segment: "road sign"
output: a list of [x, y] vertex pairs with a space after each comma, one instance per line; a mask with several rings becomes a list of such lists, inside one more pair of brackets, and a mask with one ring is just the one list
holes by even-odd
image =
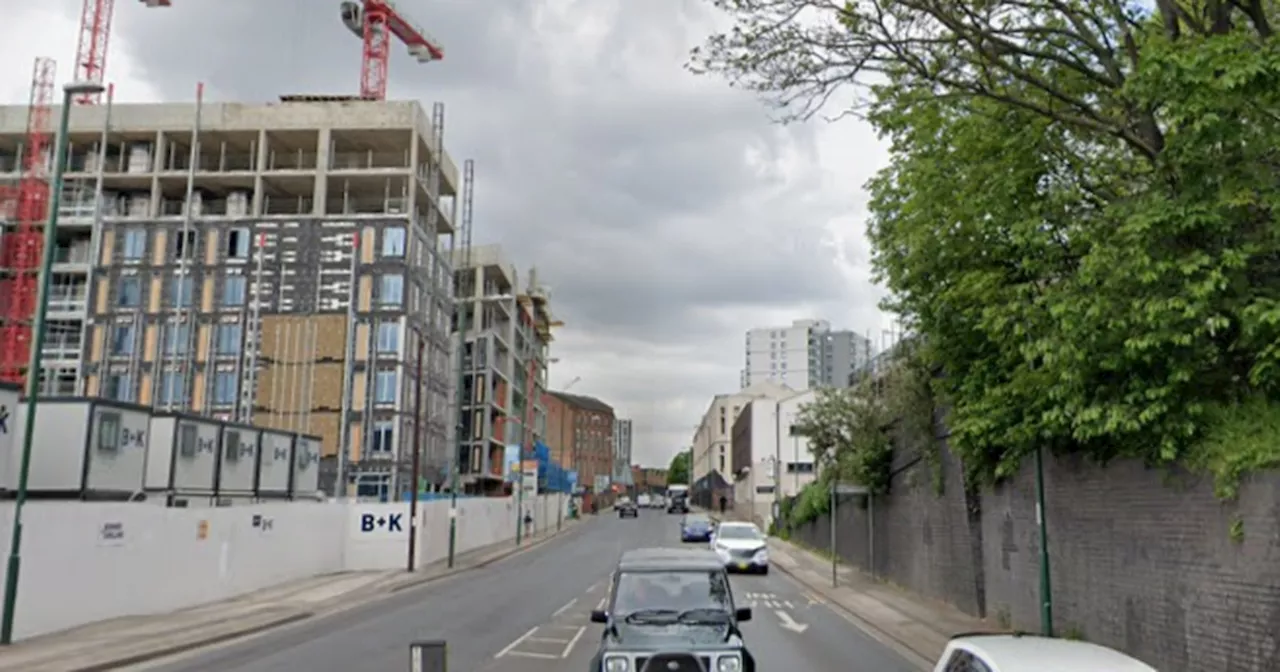
[[835, 486], [835, 492], [839, 495], [865, 495], [869, 493], [869, 491], [865, 486], [848, 483], [837, 483]]

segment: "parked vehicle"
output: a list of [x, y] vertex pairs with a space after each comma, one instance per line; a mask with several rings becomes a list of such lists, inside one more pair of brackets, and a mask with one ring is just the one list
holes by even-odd
[[714, 530], [714, 523], [709, 517], [703, 514], [687, 514], [680, 520], [680, 527], [681, 541], [686, 543], [693, 542], [710, 543]]
[[950, 640], [935, 667], [933, 672], [949, 672], [953, 670], [998, 670], [1002, 672], [1038, 672], [1045, 669], [1046, 661], [1052, 661], [1053, 672], [1156, 672], [1155, 668], [1125, 654], [1100, 645], [1083, 641], [1060, 639], [1024, 634], [990, 634], [978, 633], [957, 635]]

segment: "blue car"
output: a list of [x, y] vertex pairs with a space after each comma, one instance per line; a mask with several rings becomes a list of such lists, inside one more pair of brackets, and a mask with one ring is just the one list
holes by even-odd
[[682, 542], [701, 542], [706, 543], [710, 542], [714, 529], [714, 524], [708, 517], [701, 515], [687, 515], [680, 521], [681, 539]]

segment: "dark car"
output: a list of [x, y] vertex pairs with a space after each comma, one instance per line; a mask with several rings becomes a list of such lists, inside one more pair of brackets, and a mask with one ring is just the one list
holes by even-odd
[[637, 518], [638, 516], [638, 508], [635, 502], [629, 500], [624, 502], [619, 502], [616, 508], [620, 518], [630, 517]]
[[689, 512], [686, 496], [676, 495], [669, 500], [667, 507], [667, 511], [669, 514], [678, 513], [684, 514]]
[[701, 514], [687, 514], [680, 520], [680, 534], [682, 542], [710, 542], [714, 531], [714, 523], [708, 516]]
[[664, 670], [698, 669], [694, 666], [678, 664], [678, 658], [698, 661], [708, 672], [755, 672], [754, 659], [744, 643], [739, 624], [752, 618], [751, 609], [735, 607], [729, 579], [722, 562], [711, 551], [675, 548], [655, 548], [629, 551], [622, 556], [613, 576], [609, 601], [605, 609], [591, 612], [592, 622], [605, 624], [599, 649], [592, 659], [590, 672], [639, 672], [651, 658], [664, 657]]

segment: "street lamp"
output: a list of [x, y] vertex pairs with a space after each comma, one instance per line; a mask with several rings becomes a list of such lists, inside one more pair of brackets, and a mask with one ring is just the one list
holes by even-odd
[[9, 556], [6, 570], [3, 618], [0, 622], [0, 644], [9, 645], [12, 641], [21, 561], [22, 511], [26, 502], [39, 390], [41, 354], [44, 345], [48, 299], [59, 211], [67, 160], [70, 110], [74, 98], [81, 95], [101, 93], [106, 88], [98, 82], [70, 83], [63, 87], [63, 96], [58, 133], [48, 219], [44, 233], [37, 305], [32, 328], [32, 344], [25, 382], [26, 404], [19, 476], [14, 508]]

